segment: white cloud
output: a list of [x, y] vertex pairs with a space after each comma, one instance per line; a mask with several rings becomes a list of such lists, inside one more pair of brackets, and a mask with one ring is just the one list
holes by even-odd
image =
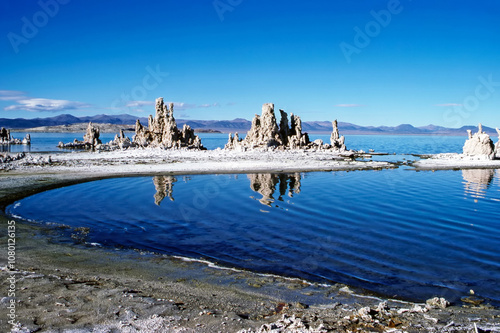
[[64, 100], [60, 100], [40, 98], [25, 98], [16, 100], [18, 104], [5, 107], [4, 110], [8, 111], [17, 110], [21, 110], [33, 112], [57, 112], [69, 110], [77, 110], [90, 107], [90, 105], [85, 103], [73, 101]]
[[[151, 113], [154, 109], [155, 101], [148, 101], [150, 100], [145, 101], [137, 100], [139, 101], [132, 100], [134, 101], [129, 101], [123, 106], [112, 107], [107, 109], [116, 110], [123, 110], [124, 108], [128, 108], [128, 111], [138, 112], [141, 113], [149, 111]], [[216, 107], [220, 107], [220, 103], [204, 104], [198, 104], [182, 102], [178, 102], [164, 101], [165, 105], [169, 106], [170, 102], [174, 104], [174, 110], [179, 111], [185, 111], [190, 109], [205, 108]]]
[[192, 109], [197, 107], [196, 104], [193, 104], [181, 102], [173, 102], [174, 104], [174, 109], [181, 110], [183, 110]]
[[27, 98], [26, 97], [26, 93], [21, 91], [5, 90], [0, 90], [0, 101], [12, 101], [23, 99]]
[[199, 107], [204, 108], [217, 107], [221, 105], [218, 103], [214, 103], [212, 104], [203, 104], [199, 105]]
[[[174, 109], [179, 110], [184, 110], [200, 108], [204, 108], [217, 107], [221, 105], [219, 103], [205, 104], [199, 104], [199, 105], [191, 103], [179, 102], [173, 102], [174, 104]], [[171, 103], [169, 102], [165, 103], [167, 104]]]
[[129, 107], [137, 107], [139, 108], [143, 106], [154, 105], [155, 105], [155, 102], [151, 101], [130, 101], [124, 106]]

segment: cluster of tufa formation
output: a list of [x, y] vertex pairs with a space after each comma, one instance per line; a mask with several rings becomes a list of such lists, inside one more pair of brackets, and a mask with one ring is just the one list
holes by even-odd
[[278, 126], [274, 110], [274, 104], [270, 103], [265, 103], [262, 108], [262, 115], [255, 115], [251, 127], [244, 139], [240, 139], [237, 132], [234, 136], [230, 133], [225, 149], [231, 149], [242, 150], [258, 148], [273, 149], [277, 148], [284, 149], [306, 149], [310, 148], [321, 149], [334, 149], [340, 151], [345, 151], [344, 137], [339, 137], [337, 122], [333, 121], [333, 132], [331, 138], [331, 144], [323, 144], [322, 140], [317, 140], [310, 142], [309, 137], [307, 133], [302, 133], [302, 123], [300, 117], [292, 114], [291, 115], [289, 124], [287, 113], [280, 109], [281, 120]]
[[106, 146], [111, 150], [116, 149], [125, 149], [130, 147], [134, 147], [135, 145], [131, 140], [129, 137], [125, 136], [124, 130], [122, 129], [121, 129], [119, 134], [115, 135], [114, 140], [110, 141]]
[[282, 110], [280, 110], [281, 117], [280, 126], [277, 123], [274, 111], [274, 104], [268, 103], [263, 105], [261, 116], [256, 115], [252, 121], [251, 129], [248, 132], [244, 140], [240, 139], [236, 132], [234, 138], [230, 132], [228, 142], [224, 149], [240, 149], [264, 147], [266, 148], [279, 147], [297, 148], [307, 146], [310, 142], [307, 133], [302, 134], [302, 126], [300, 118], [292, 114], [290, 121], [291, 126], [289, 128], [288, 115]]
[[10, 130], [3, 127], [0, 130], [0, 144], [5, 145], [18, 145], [16, 144], [30, 145], [31, 141], [30, 134], [26, 134], [25, 138], [21, 140], [11, 137]]
[[202, 145], [200, 138], [194, 134], [194, 130], [188, 125], [184, 125], [181, 131], [178, 128], [173, 113], [173, 103], [170, 103], [169, 108], [164, 103], [163, 98], [158, 98], [156, 101], [156, 116], [154, 117], [150, 114], [148, 121], [148, 128], [145, 128], [138, 119], [136, 123], [135, 135], [133, 138], [134, 143], [142, 147], [150, 146], [151, 147], [174, 148], [205, 149]]
[[323, 144], [323, 140], [317, 140], [310, 142], [308, 133], [302, 133], [302, 122], [299, 117], [292, 113], [290, 116], [290, 125], [288, 121], [288, 114], [284, 111], [280, 109], [281, 120], [278, 126], [274, 112], [274, 104], [269, 103], [262, 105], [262, 115], [255, 115], [252, 121], [252, 126], [244, 139], [240, 139], [237, 132], [233, 135], [229, 132], [229, 139], [224, 149], [231, 149], [242, 150], [258, 148], [262, 148], [273, 149], [277, 148], [286, 149], [312, 148], [321, 149], [334, 149], [342, 152], [346, 150], [344, 143], [344, 137], [339, 137], [337, 121], [333, 121], [333, 132], [331, 138], [331, 144]]
[[100, 131], [98, 127], [93, 125], [92, 122], [89, 122], [86, 132], [83, 138], [83, 142], [76, 139], [72, 142], [68, 143], [59, 142], [58, 148], [69, 149], [93, 149], [91, 150], [98, 149], [102, 143], [99, 138], [100, 134]]
[[142, 125], [138, 119], [136, 123], [135, 134], [132, 140], [124, 134], [123, 129], [116, 135], [114, 139], [106, 144], [102, 144], [99, 138], [100, 134], [100, 129], [90, 122], [82, 142], [76, 139], [72, 142], [68, 143], [59, 142], [58, 148], [77, 149], [90, 149], [105, 150], [126, 149], [132, 147], [155, 147], [169, 149], [174, 148], [205, 149], [202, 145], [200, 138], [194, 134], [194, 130], [188, 125], [184, 125], [181, 131], [178, 128], [173, 113], [173, 102], [168, 108], [164, 103], [162, 98], [156, 99], [156, 117], [150, 115], [148, 121], [149, 123], [147, 128]]
[[93, 126], [92, 122], [89, 122], [87, 129], [85, 136], [84, 134], [83, 142], [89, 145], [93, 148], [102, 143], [100, 139], [99, 138], [100, 134], [100, 130], [97, 126]]
[[[471, 130], [467, 130], [468, 134], [468, 139], [465, 143], [463, 147], [463, 154], [470, 156], [475, 156], [479, 155], [486, 156], [491, 159], [495, 158], [500, 158], [500, 139], [495, 145], [491, 139], [489, 135], [484, 132], [480, 123], [478, 126], [478, 132], [473, 134]], [[500, 130], [497, 128], [496, 130], [500, 138]]]

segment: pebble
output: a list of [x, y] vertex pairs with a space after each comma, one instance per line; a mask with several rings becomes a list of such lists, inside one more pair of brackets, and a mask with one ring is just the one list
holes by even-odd
[[345, 287], [339, 289], [339, 292], [345, 293], [352, 294], [353, 292], [349, 287], [345, 286]]
[[461, 300], [462, 302], [471, 304], [477, 306], [483, 303], [484, 301], [485, 300], [474, 296], [464, 296], [466, 297], [462, 297]]

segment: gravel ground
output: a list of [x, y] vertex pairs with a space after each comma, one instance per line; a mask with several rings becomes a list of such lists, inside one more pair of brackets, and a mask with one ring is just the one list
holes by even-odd
[[[500, 332], [500, 311], [479, 302], [472, 295], [462, 304], [447, 305], [445, 301], [437, 299], [424, 304], [390, 300], [342, 285], [323, 286], [292, 279], [229, 269], [221, 269], [204, 263], [137, 251], [99, 248], [85, 243], [81, 230], [39, 225], [0, 215], [1, 243], [8, 244], [8, 225], [15, 225], [15, 262], [10, 266], [7, 250], [0, 251], [0, 331], [36, 332]], [[53, 188], [101, 178], [157, 173], [165, 174], [268, 171], [296, 171], [378, 169], [394, 166], [386, 163], [345, 161], [343, 157], [321, 152], [266, 152], [244, 153], [216, 151], [212, 152], [135, 150], [105, 153], [89, 153], [45, 155], [29, 154], [21, 159], [4, 163], [0, 176], [0, 209], [27, 195]], [[8, 322], [11, 304], [15, 305], [15, 327]]]

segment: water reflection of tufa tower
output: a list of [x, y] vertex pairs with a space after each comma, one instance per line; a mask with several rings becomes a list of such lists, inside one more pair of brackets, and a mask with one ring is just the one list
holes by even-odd
[[474, 198], [485, 198], [486, 191], [492, 183], [495, 176], [495, 169], [462, 169], [462, 176], [464, 180], [464, 188], [466, 196], [469, 195]]
[[300, 193], [301, 181], [301, 176], [299, 172], [294, 174], [251, 174], [247, 175], [250, 181], [250, 188], [254, 191], [262, 195], [262, 198], [257, 200], [262, 204], [270, 207], [273, 202], [275, 202], [274, 194], [278, 186], [279, 193], [277, 201], [284, 201], [283, 196], [287, 195], [292, 198], [294, 193], [296, 194]]
[[159, 206], [163, 200], [167, 197], [172, 201], [174, 201], [173, 194], [173, 186], [177, 179], [173, 176], [156, 176], [152, 178], [156, 191], [154, 196], [155, 204]]

